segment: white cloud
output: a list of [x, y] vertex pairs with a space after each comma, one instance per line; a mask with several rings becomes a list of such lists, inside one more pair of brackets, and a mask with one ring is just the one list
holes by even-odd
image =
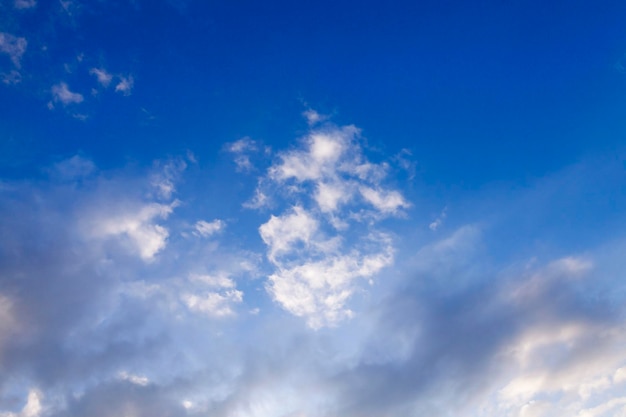
[[120, 93], [126, 96], [130, 95], [132, 90], [134, 86], [134, 80], [133, 76], [129, 76], [125, 77], [120, 75], [120, 79], [118, 83], [115, 87], [115, 91]]
[[107, 87], [109, 86], [111, 82], [113, 77], [112, 74], [108, 73], [104, 68], [93, 68], [89, 70], [90, 74], [95, 75], [99, 84], [106, 88]]
[[344, 255], [328, 256], [319, 261], [302, 262], [292, 267], [279, 268], [269, 278], [269, 290], [274, 298], [281, 306], [294, 315], [305, 318], [310, 327], [316, 329], [326, 326], [333, 326], [344, 319], [352, 317], [353, 312], [345, 306], [355, 290], [355, 281], [360, 278], [370, 278], [392, 262], [393, 257], [391, 247], [386, 247], [380, 252], [367, 254], [363, 254], [358, 251], [353, 251]]
[[[288, 152], [281, 155], [281, 163], [270, 168], [269, 176], [277, 180], [287, 180], [293, 178], [300, 182], [325, 178], [335, 178], [341, 168], [337, 163], [350, 150], [359, 152], [357, 147], [351, 147], [351, 143], [360, 130], [353, 126], [344, 126], [346, 127], [323, 131], [313, 131], [305, 140], [305, 149]], [[355, 159], [359, 155], [352, 155]]]
[[150, 380], [145, 376], [131, 374], [125, 371], [122, 371], [118, 373], [118, 378], [122, 380], [127, 381], [133, 384], [141, 386], [147, 386], [150, 382]]
[[234, 142], [227, 144], [224, 148], [229, 152], [235, 154], [235, 162], [237, 166], [237, 171], [244, 172], [250, 171], [254, 168], [250, 158], [250, 153], [258, 152], [259, 149], [257, 143], [248, 137], [245, 137]]
[[359, 191], [363, 198], [383, 214], [394, 214], [398, 213], [400, 209], [410, 207], [410, 205], [398, 191], [392, 190], [391, 191], [371, 188], [372, 187], [361, 186], [363, 187], [359, 187]]
[[15, 67], [20, 68], [21, 66], [21, 59], [26, 50], [28, 43], [26, 39], [22, 37], [18, 37], [8, 33], [0, 32], [0, 52], [8, 55], [12, 62]]
[[164, 162], [158, 161], [154, 163], [154, 170], [151, 176], [151, 184], [155, 189], [158, 197], [165, 200], [169, 200], [176, 191], [176, 183], [179, 179], [182, 173], [186, 170], [187, 166], [186, 162], [182, 159], [178, 158], [173, 158]]
[[258, 150], [257, 143], [248, 137], [245, 137], [233, 142], [226, 145], [226, 149], [230, 152], [235, 153], [240, 153], [248, 151], [254, 151]]
[[294, 245], [301, 241], [305, 246], [310, 243], [312, 238], [318, 227], [318, 222], [314, 217], [300, 206], [296, 206], [292, 208], [290, 213], [278, 217], [272, 216], [267, 222], [260, 226], [259, 232], [263, 240], [269, 247], [269, 256], [270, 260], [275, 260], [277, 256], [290, 253], [296, 249]]
[[[297, 148], [279, 154], [279, 161], [270, 167], [266, 176], [259, 181], [254, 201], [248, 207], [258, 207], [264, 204], [269, 193], [295, 202], [291, 208], [279, 215], [273, 215], [258, 230], [268, 249], [267, 257], [276, 269], [269, 277], [267, 288], [275, 301], [292, 314], [304, 318], [310, 327], [316, 328], [335, 325], [353, 314], [347, 303], [358, 288], [358, 279], [370, 279], [393, 262], [393, 252], [390, 237], [373, 229], [375, 221], [387, 216], [400, 214], [409, 205], [400, 192], [384, 186], [383, 181], [389, 168], [386, 163], [375, 164], [368, 161], [360, 145], [359, 129], [353, 126], [340, 127], [326, 125], [321, 129], [314, 129], [305, 136]], [[307, 112], [306, 116], [311, 124], [320, 120], [315, 112]], [[365, 219], [369, 220], [367, 227], [360, 222]]]
[[373, 164], [366, 159], [358, 142], [360, 130], [353, 126], [336, 127], [328, 126], [323, 129], [311, 131], [304, 139], [301, 148], [279, 154], [280, 162], [269, 169], [268, 178], [275, 183], [283, 185], [292, 180], [299, 184], [313, 183], [315, 190], [314, 198], [322, 211], [330, 214], [350, 203], [359, 195], [374, 208], [378, 215], [397, 215], [403, 209], [411, 206], [398, 191], [385, 188], [382, 184], [388, 169], [388, 163]]
[[15, 9], [28, 9], [33, 8], [37, 5], [37, 1], [35, 0], [15, 0], [14, 5]]
[[444, 207], [444, 208], [440, 214], [434, 221], [429, 224], [429, 229], [433, 231], [437, 231], [441, 225], [442, 225], [445, 220], [447, 216], [447, 207]]
[[209, 237], [213, 235], [218, 233], [223, 230], [225, 226], [225, 222], [219, 219], [216, 219], [210, 222], [202, 220], [197, 221], [194, 226], [196, 233], [203, 237]]
[[158, 252], [165, 248], [169, 234], [168, 230], [164, 227], [154, 222], [157, 218], [165, 219], [170, 215], [177, 204], [176, 202], [169, 204], [148, 203], [138, 208], [134, 207], [116, 214], [110, 215], [103, 213], [101, 218], [96, 218], [92, 226], [91, 232], [94, 237], [127, 237], [135, 248], [143, 260], [148, 261], [152, 260]]
[[314, 197], [321, 211], [327, 213], [331, 213], [337, 210], [341, 204], [344, 204], [351, 200], [353, 193], [352, 184], [345, 182], [338, 182], [332, 183], [318, 182]]
[[303, 112], [303, 115], [306, 119], [309, 126], [312, 126], [328, 119], [328, 116], [324, 115], [323, 115], [312, 109], [307, 109], [307, 110]]
[[223, 273], [213, 275], [203, 274], [193, 274], [190, 276], [190, 280], [200, 282], [210, 287], [217, 288], [235, 288], [235, 282], [229, 278], [227, 274]]
[[60, 102], [64, 105], [81, 103], [84, 99], [82, 95], [78, 93], [75, 93], [69, 90], [68, 86], [65, 82], [61, 82], [61, 83], [54, 85], [51, 90], [54, 102]]
[[219, 292], [208, 292], [201, 295], [193, 294], [183, 294], [182, 299], [185, 304], [190, 310], [202, 313], [212, 317], [225, 317], [234, 315], [233, 305], [236, 304], [241, 303], [243, 298], [243, 292], [234, 289], [218, 293]]
[[42, 412], [42, 404], [41, 406], [42, 395], [40, 391], [36, 389], [30, 389], [28, 394], [27, 401], [25, 405], [21, 411], [17, 413], [9, 412], [4, 412], [0, 411], [0, 417], [39, 417]]

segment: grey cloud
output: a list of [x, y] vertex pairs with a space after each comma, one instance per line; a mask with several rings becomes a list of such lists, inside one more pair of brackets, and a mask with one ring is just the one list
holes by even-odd
[[[610, 354], [615, 356], [611, 363], [616, 366], [626, 361], [626, 355], [614, 352], [626, 342], [626, 336], [621, 332], [624, 308], [609, 301], [613, 296], [610, 285], [602, 285], [608, 278], [599, 270], [575, 270], [585, 262], [572, 258], [565, 258], [530, 271], [520, 271], [514, 276], [504, 276], [485, 267], [482, 272], [488, 277], [471, 285], [463, 285], [461, 290], [449, 291], [423, 268], [418, 275], [409, 276], [407, 285], [380, 304], [376, 312], [377, 322], [365, 353], [358, 366], [341, 372], [333, 378], [333, 387], [341, 393], [337, 413], [344, 416], [452, 415], [469, 414], [478, 409], [488, 396], [510, 387], [502, 381], [514, 381], [522, 373], [513, 353], [520, 346], [537, 343], [536, 349], [529, 352], [535, 364], [529, 367], [529, 374], [546, 375], [544, 385], [534, 384], [539, 394], [558, 393], [563, 390], [557, 375], [569, 376], [569, 385], [582, 386], [584, 381], [575, 379], [576, 366], [583, 364], [593, 367], [595, 363]], [[520, 405], [504, 403], [498, 415], [518, 415]], [[453, 270], [456, 276], [450, 277], [450, 284], [456, 278], [465, 283], [463, 270]], [[550, 335], [563, 332], [562, 336], [550, 340]], [[569, 328], [582, 329], [570, 336]], [[543, 342], [537, 332], [548, 335]], [[598, 374], [605, 369], [598, 365]], [[613, 258], [610, 263], [621, 262]]]
[[102, 384], [89, 390], [77, 399], [70, 400], [66, 409], [59, 413], [52, 414], [51, 416], [83, 417], [87, 416], [94, 417], [115, 417], [123, 415], [131, 415], [135, 417], [171, 417], [186, 416], [187, 413], [183, 406], [169, 397], [169, 392], [161, 387], [153, 385], [142, 386], [131, 382], [121, 381]]

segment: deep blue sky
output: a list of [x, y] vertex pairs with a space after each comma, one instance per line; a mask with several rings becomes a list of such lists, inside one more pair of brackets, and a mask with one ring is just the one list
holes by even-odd
[[[387, 6], [362, 4], [357, 7], [348, 2], [254, 2], [155, 4], [116, 2], [93, 2], [75, 6], [71, 16], [58, 16], [58, 2], [41, 2], [35, 10], [4, 14], [5, 26], [19, 35], [29, 35], [29, 49], [22, 62], [25, 78], [19, 87], [4, 88], [2, 104], [3, 130], [7, 136], [28, 136], [9, 149], [15, 153], [32, 155], [32, 148], [42, 149], [34, 163], [43, 163], [48, 155], [66, 156], [79, 149], [104, 164], [119, 163], [120, 155], [136, 159], [177, 153], [186, 148], [210, 158], [223, 142], [249, 135], [285, 145], [300, 126], [299, 114], [304, 102], [323, 112], [336, 114], [336, 121], [361, 125], [374, 145], [413, 149], [429, 181], [462, 182], [471, 188], [494, 179], [519, 180], [527, 176], [539, 176], [572, 162], [590, 152], [614, 150], [622, 143], [625, 77], [619, 66], [624, 59], [626, 32], [622, 19], [626, 12], [622, 1], [597, 5], [590, 2], [532, 2], [464, 4], [455, 2], [393, 3]], [[135, 74], [136, 84], [131, 98], [122, 104], [105, 95], [85, 105], [91, 119], [81, 125], [41, 107], [46, 87], [65, 76], [76, 91], [88, 91], [94, 78], [78, 69], [69, 78], [64, 67], [82, 53], [85, 57], [84, 67], [102, 65]], [[1, 164], [10, 176], [15, 160]], [[142, 108], [157, 119], [149, 124]], [[30, 125], [35, 111], [38, 126]]]
[[626, 413], [625, 261], [626, 237], [626, 3], [617, 1], [395, 2], [0, 0], [0, 417], [180, 417], [383, 417], [452, 416], [489, 417], [616, 416]]

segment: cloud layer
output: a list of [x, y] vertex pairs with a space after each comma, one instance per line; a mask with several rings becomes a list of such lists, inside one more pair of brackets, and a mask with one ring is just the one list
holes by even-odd
[[[240, 169], [240, 174], [257, 183], [252, 195], [265, 195], [252, 210], [242, 197], [239, 218], [231, 210], [220, 213], [211, 206], [195, 207], [198, 189], [182, 187], [192, 177], [197, 161], [191, 157], [156, 161], [145, 169], [100, 170], [94, 161], [78, 155], [53, 163], [39, 180], [1, 182], [0, 297], [0, 373], [0, 417], [97, 416], [184, 416], [263, 417], [269, 415], [312, 417], [339, 415], [348, 417], [469, 415], [489, 417], [612, 416], [626, 413], [626, 334], [624, 325], [623, 240], [617, 238], [583, 250], [497, 257], [500, 232], [514, 235], [517, 226], [506, 219], [528, 212], [541, 213], [537, 196], [565, 181], [578, 186], [568, 194], [584, 196], [595, 183], [576, 179], [599, 174], [592, 164], [545, 179], [520, 196], [499, 197], [500, 221], [478, 215], [474, 223], [457, 222], [454, 210], [445, 208], [433, 224], [392, 183], [393, 162], [376, 159], [356, 127], [317, 122], [289, 148], [265, 154], [267, 169]], [[262, 148], [261, 143], [249, 139], [229, 145], [227, 157]], [[611, 177], [617, 171], [609, 166], [602, 176]]]

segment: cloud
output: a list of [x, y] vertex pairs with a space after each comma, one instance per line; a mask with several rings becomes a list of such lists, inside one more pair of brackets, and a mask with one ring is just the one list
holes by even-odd
[[[3, 180], [0, 185], [0, 372], [0, 410], [1, 417], [114, 416], [189, 416], [242, 417], [261, 416], [318, 417], [336, 415], [347, 417], [468, 415], [486, 417], [610, 416], [624, 413], [626, 387], [624, 249], [623, 235], [611, 242], [603, 234], [598, 247], [583, 239], [578, 250], [522, 245], [516, 222], [498, 223], [483, 210], [474, 223], [451, 224], [432, 235], [421, 230], [427, 218], [396, 202], [408, 200], [385, 180], [395, 171], [392, 164], [372, 162], [357, 134], [329, 125], [309, 132], [293, 147], [277, 154], [273, 164], [258, 181], [257, 191], [274, 200], [244, 221], [228, 221], [233, 233], [217, 235], [224, 225], [217, 218], [224, 209], [212, 199], [209, 206], [197, 205], [198, 195], [206, 191], [206, 182], [191, 189], [186, 185], [213, 179], [182, 168], [175, 158], [139, 167], [102, 170], [84, 156], [73, 156], [42, 170], [47, 174], [32, 180]], [[537, 212], [527, 199], [507, 197], [488, 200], [505, 212], [509, 203], [522, 212]], [[535, 243], [543, 238], [543, 228], [530, 229]], [[188, 239], [194, 232], [212, 239]], [[406, 211], [412, 216], [388, 221]], [[472, 214], [471, 204], [456, 203]]]
[[[279, 154], [278, 159], [259, 182], [255, 197], [248, 207], [262, 207], [271, 194], [293, 204], [280, 214], [270, 216], [269, 220], [259, 227], [260, 236], [268, 249], [267, 257], [276, 269], [270, 274], [267, 289], [277, 303], [292, 314], [304, 318], [309, 326], [316, 329], [335, 325], [354, 314], [348, 306], [349, 299], [359, 290], [358, 280], [371, 281], [382, 269], [392, 264], [393, 258], [392, 238], [387, 234], [376, 230], [374, 224], [380, 219], [401, 214], [402, 209], [410, 207], [400, 192], [386, 187], [384, 181], [389, 166], [385, 163], [375, 164], [368, 161], [359, 142], [360, 130], [353, 126], [338, 127], [327, 123], [322, 128], [311, 130], [301, 141], [298, 147]], [[368, 227], [362, 224], [367, 219]]]
[[203, 237], [209, 237], [221, 231], [225, 226], [224, 220], [216, 219], [210, 222], [202, 220], [197, 221], [194, 227], [197, 233], [198, 234]]
[[305, 247], [310, 246], [314, 233], [318, 230], [318, 224], [317, 220], [301, 207], [295, 206], [290, 213], [279, 217], [273, 216], [259, 228], [259, 232], [263, 240], [269, 247], [269, 260], [276, 261], [276, 256], [293, 252], [295, 249], [294, 245], [299, 242], [303, 243]]
[[109, 86], [113, 78], [113, 75], [106, 71], [105, 69], [101, 68], [93, 68], [89, 70], [90, 74], [95, 75], [99, 84], [106, 88], [107, 87]]
[[28, 9], [36, 7], [38, 1], [34, 0], [15, 0], [14, 3], [14, 7], [17, 9]]
[[21, 82], [22, 78], [21, 74], [17, 71], [13, 70], [8, 73], [2, 73], [1, 72], [0, 77], [2, 77], [2, 82], [5, 84], [9, 85], [13, 85], [17, 84]]
[[154, 188], [158, 197], [165, 200], [169, 200], [176, 191], [175, 185], [187, 167], [187, 163], [181, 158], [172, 158], [165, 161], [156, 161], [151, 178], [151, 184]]
[[40, 417], [42, 410], [41, 399], [42, 395], [39, 391], [35, 389], [28, 390], [29, 391], [26, 403], [21, 411], [16, 413], [12, 412], [0, 412], [0, 417]]
[[26, 50], [28, 43], [26, 39], [22, 37], [17, 37], [11, 34], [4, 32], [0, 32], [0, 52], [8, 55], [13, 64], [17, 68], [21, 68], [21, 59]]
[[83, 102], [84, 98], [81, 94], [70, 91], [68, 86], [65, 82], [61, 82], [55, 85], [51, 88], [51, 92], [53, 97], [53, 102], [61, 102], [63, 105], [76, 104]]
[[438, 230], [441, 226], [445, 220], [447, 216], [447, 207], [444, 207], [444, 208], [439, 215], [434, 221], [429, 224], [429, 229], [433, 231], [434, 232]]
[[115, 87], [115, 92], [118, 92], [126, 96], [130, 95], [134, 86], [134, 80], [133, 76], [119, 76], [119, 81], [118, 83]]
[[96, 167], [93, 161], [78, 155], [72, 157], [55, 164], [51, 174], [65, 180], [73, 180], [88, 176], [96, 171]]
[[225, 317], [235, 315], [231, 304], [239, 303], [242, 301], [243, 293], [237, 290], [229, 290], [221, 293], [215, 292], [209, 292], [200, 295], [194, 294], [185, 294], [181, 297], [189, 309], [195, 311], [200, 312], [215, 317]]
[[117, 209], [118, 213], [110, 214], [104, 213], [93, 219], [90, 228], [91, 235], [98, 238], [120, 237], [127, 238], [143, 260], [150, 261], [166, 246], [169, 233], [167, 229], [161, 225], [154, 223], [158, 219], [166, 219], [178, 204], [175, 202], [170, 204], [149, 203], [141, 206]]
[[235, 162], [237, 166], [237, 171], [242, 172], [249, 172], [254, 168], [250, 158], [250, 154], [258, 152], [259, 148], [257, 143], [248, 137], [245, 137], [234, 142], [226, 144], [225, 149], [229, 152], [235, 154]]
[[309, 126], [312, 126], [319, 123], [327, 120], [329, 116], [323, 115], [312, 109], [307, 109], [307, 110], [303, 112], [303, 115], [306, 119]]

